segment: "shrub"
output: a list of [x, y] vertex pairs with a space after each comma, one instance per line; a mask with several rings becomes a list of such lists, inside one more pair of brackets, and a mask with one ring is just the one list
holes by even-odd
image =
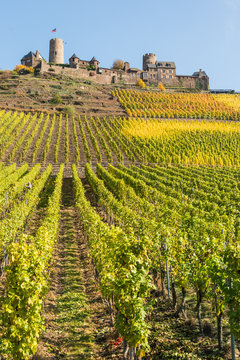
[[62, 98], [61, 97], [57, 92], [53, 97], [51, 101], [51, 103], [56, 104], [61, 104], [62, 102]]
[[75, 110], [73, 106], [69, 105], [68, 105], [64, 107], [63, 112], [70, 117], [73, 117], [75, 113]]
[[[60, 85], [51, 84], [50, 87], [57, 89], [62, 89], [62, 86]], [[55, 80], [56, 80], [56, 79], [55, 78]]]
[[93, 64], [89, 64], [87, 68], [87, 70], [90, 70], [88, 71], [92, 70], [96, 70], [95, 66]]
[[206, 320], [205, 320], [203, 324], [203, 334], [206, 336], [211, 336], [213, 332], [213, 328], [210, 322]]
[[163, 84], [161, 83], [159, 83], [158, 87], [161, 91], [165, 91], [166, 90]]
[[137, 83], [135, 84], [138, 86], [142, 88], [145, 88], [146, 86], [146, 85], [142, 79], [138, 79]]
[[14, 69], [15, 72], [19, 74], [25, 74], [34, 73], [34, 68], [32, 67], [28, 67], [24, 65], [16, 65]]
[[3, 90], [9, 90], [9, 86], [7, 85], [2, 84], [1, 86], [0, 84], [0, 89]]

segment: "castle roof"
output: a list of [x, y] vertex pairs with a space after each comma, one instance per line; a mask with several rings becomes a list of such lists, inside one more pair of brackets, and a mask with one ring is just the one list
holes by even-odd
[[99, 61], [94, 57], [92, 57], [91, 62], [95, 61]]
[[24, 56], [21, 60], [28, 59], [26, 58], [36, 57], [36, 54], [31, 51], [29, 53]]
[[[37, 54], [31, 51], [29, 53], [24, 56], [21, 60], [21, 61], [26, 59], [34, 57], [35, 59], [37, 55], [35, 55]], [[44, 59], [40, 54], [39, 52], [39, 57], [40, 59]]]
[[175, 62], [169, 62], [157, 61], [157, 67], [165, 67], [172, 68], [176, 68]]
[[78, 58], [76, 54], [75, 53], [70, 57], [73, 58]]
[[[196, 72], [194, 72], [192, 76], [195, 77], [199, 77], [200, 73], [200, 71]], [[206, 72], [201, 70], [201, 75], [203, 76], [207, 76]]]
[[130, 72], [141, 72], [143, 71], [137, 68], [130, 68], [130, 70], [129, 68]]
[[176, 68], [176, 66], [174, 62], [168, 62], [158, 61], [154, 64], [147, 64], [147, 66], [149, 69], [164, 68]]

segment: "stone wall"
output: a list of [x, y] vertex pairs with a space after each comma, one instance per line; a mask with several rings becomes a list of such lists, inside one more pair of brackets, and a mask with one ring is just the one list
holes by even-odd
[[127, 84], [136, 84], [137, 80], [139, 79], [140, 75], [139, 73], [127, 73], [122, 71], [102, 68], [98, 71], [94, 71], [80, 68], [76, 69], [63, 66], [48, 65], [47, 63], [43, 62], [41, 64], [41, 73], [58, 74], [62, 74], [67, 76], [71, 76], [79, 79], [90, 80], [97, 83], [104, 84], [109, 84], [113, 83], [124, 82]]
[[179, 85], [188, 88], [190, 88], [194, 89], [200, 85], [200, 87], [201, 85], [203, 90], [208, 90], [209, 84], [209, 78], [205, 76], [204, 77], [186, 76], [178, 75], [176, 76]]
[[[111, 69], [101, 68], [95, 71], [82, 68], [72, 68], [63, 66], [49, 65], [45, 62], [41, 62], [41, 73], [58, 74], [62, 74], [68, 76], [74, 77], [80, 79], [89, 80], [100, 84], [123, 83], [127, 84], [132, 85], [136, 84], [138, 79], [142, 77], [142, 73], [135, 71], [135, 72], [130, 70], [126, 72], [124, 71]], [[209, 78], [205, 76], [203, 77], [188, 76], [178, 75], [174, 75], [172, 79], [168, 78], [165, 79], [157, 77], [151, 79], [148, 72], [148, 83], [157, 83], [161, 82], [165, 85], [169, 86], [190, 88], [195, 89], [197, 84], [202, 84], [202, 90], [208, 90], [209, 82]]]

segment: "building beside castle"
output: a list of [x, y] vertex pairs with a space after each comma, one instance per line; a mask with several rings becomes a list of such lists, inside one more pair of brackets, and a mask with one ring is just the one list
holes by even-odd
[[136, 84], [137, 80], [141, 79], [148, 84], [154, 84], [158, 85], [160, 83], [168, 87], [200, 89], [207, 90], [209, 89], [209, 78], [205, 72], [200, 69], [198, 72], [195, 72], [191, 75], [177, 75], [175, 62], [169, 61], [158, 61], [156, 55], [152, 53], [150, 53], [143, 55], [143, 69], [131, 68], [129, 62], [124, 62], [123, 69], [110, 69], [100, 67], [100, 62], [94, 57], [90, 60], [82, 60], [74, 53], [69, 59], [69, 64], [64, 64], [64, 43], [62, 39], [55, 38], [50, 40], [49, 53], [49, 63], [47, 64], [37, 50], [36, 54], [31, 52], [23, 57], [21, 61], [22, 64], [28, 66], [38, 67], [41, 73], [52, 73], [63, 74], [78, 78], [87, 79], [91, 78], [95, 82], [103, 84], [117, 83]]
[[37, 49], [36, 53], [35, 53], [31, 51], [27, 54], [21, 59], [21, 64], [30, 67], [35, 67], [41, 63], [44, 59], [40, 54], [38, 50]]
[[142, 77], [145, 82], [152, 83], [157, 83], [161, 82], [165, 85], [176, 87], [182, 86], [188, 88], [199, 88], [204, 90], [208, 90], [209, 86], [209, 78], [204, 71], [200, 70], [197, 72], [195, 72], [191, 75], [176, 75], [176, 66], [174, 62], [158, 61], [156, 55], [152, 53], [150, 53], [143, 55], [143, 70]]

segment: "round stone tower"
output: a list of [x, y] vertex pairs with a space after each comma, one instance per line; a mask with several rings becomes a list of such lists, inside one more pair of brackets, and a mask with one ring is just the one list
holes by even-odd
[[64, 64], [64, 44], [63, 40], [59, 38], [55, 38], [50, 40], [49, 55], [49, 62], [51, 63], [60, 64]]
[[155, 54], [151, 53], [143, 55], [143, 70], [146, 71], [147, 69], [147, 64], [155, 64], [157, 60], [157, 58]]

